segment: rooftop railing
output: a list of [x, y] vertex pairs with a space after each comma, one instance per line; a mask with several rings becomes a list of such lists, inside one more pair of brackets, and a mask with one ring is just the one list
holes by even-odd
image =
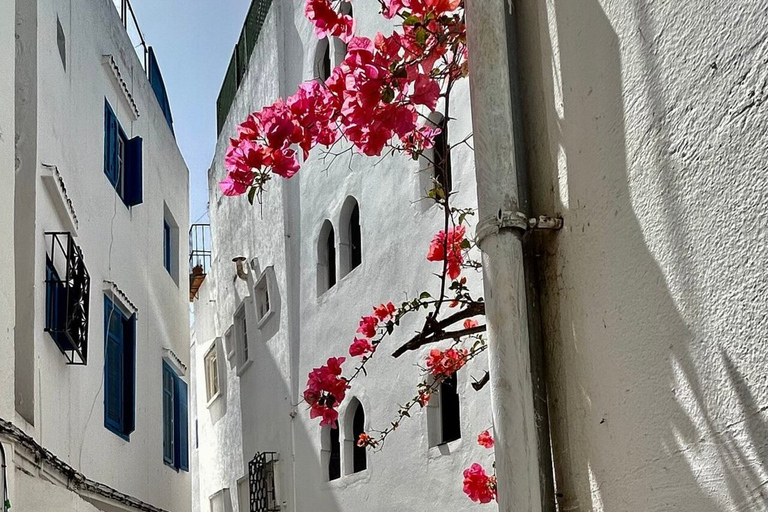
[[145, 71], [148, 72], [148, 58], [149, 48], [146, 42], [139, 26], [138, 21], [132, 6], [129, 0], [112, 0], [119, 14], [124, 27], [125, 28]]
[[248, 67], [249, 60], [255, 46], [273, 0], [252, 0], [247, 16], [231, 58], [224, 79], [216, 104], [217, 134], [220, 134], [232, 105], [235, 96]]

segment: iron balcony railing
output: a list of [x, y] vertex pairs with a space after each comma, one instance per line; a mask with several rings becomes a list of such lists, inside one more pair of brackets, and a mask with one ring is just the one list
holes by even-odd
[[45, 331], [49, 333], [70, 364], [87, 365], [89, 313], [90, 277], [84, 263], [82, 251], [75, 243], [69, 232], [46, 232], [46, 316]]
[[276, 481], [276, 465], [279, 458], [277, 453], [273, 452], [262, 452], [256, 454], [254, 458], [249, 462], [249, 482], [250, 512], [279, 512], [281, 508], [277, 492]]
[[196, 296], [199, 289], [210, 270], [211, 264], [211, 245], [210, 224], [194, 224], [190, 227], [189, 236], [189, 261], [190, 283], [190, 302], [192, 302]]

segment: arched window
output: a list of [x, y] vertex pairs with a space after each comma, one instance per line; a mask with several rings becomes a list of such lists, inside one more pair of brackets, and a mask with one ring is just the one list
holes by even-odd
[[[336, 67], [345, 59], [347, 52], [347, 44], [338, 38], [332, 38], [333, 44], [333, 66]], [[351, 3], [343, 0], [340, 4], [339, 12], [344, 15], [349, 15], [350, 17], [354, 17]]]
[[456, 373], [445, 379], [440, 385], [437, 393], [433, 395], [427, 406], [428, 434], [430, 446], [442, 445], [461, 438], [460, 417], [460, 407]]
[[358, 438], [365, 430], [365, 413], [362, 405], [357, 399], [353, 399], [349, 405], [345, 417], [345, 474], [357, 473], [363, 471], [367, 468], [367, 458], [366, 447], [357, 445]]
[[325, 220], [321, 229], [318, 240], [317, 257], [317, 285], [318, 295], [320, 295], [332, 287], [336, 284], [336, 252], [334, 232], [332, 224], [329, 220]]
[[360, 216], [359, 206], [355, 198], [350, 196], [346, 199], [341, 211], [340, 222], [340, 272], [341, 278], [347, 274], [362, 263], [362, 256]]
[[450, 148], [448, 138], [448, 124], [446, 119], [442, 117], [437, 124], [441, 131], [435, 139], [432, 153], [433, 169], [434, 177], [441, 186], [445, 193], [450, 193], [452, 189], [451, 160], [450, 153]]
[[331, 61], [331, 46], [327, 37], [319, 41], [315, 54], [314, 65], [314, 76], [324, 81], [327, 80], [330, 75], [333, 68]]
[[329, 473], [329, 480], [334, 480], [340, 478], [341, 474], [341, 464], [340, 439], [338, 425], [337, 428], [328, 427], [330, 438], [330, 457], [328, 469]]
[[327, 425], [321, 428], [321, 460], [325, 473], [325, 477], [329, 480], [335, 480], [341, 477], [341, 460], [340, 437], [338, 423], [335, 429]]

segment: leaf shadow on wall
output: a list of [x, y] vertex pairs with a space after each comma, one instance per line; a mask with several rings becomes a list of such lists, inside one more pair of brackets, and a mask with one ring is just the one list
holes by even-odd
[[[749, 359], [739, 354], [750, 350], [748, 337], [731, 343], [715, 337], [704, 311], [717, 309], [701, 284], [706, 268], [691, 256], [692, 241], [686, 235], [703, 236], [684, 223], [692, 202], [676, 185], [684, 171], [668, 157], [670, 124], [657, 119], [667, 111], [664, 93], [658, 82], [662, 71], [653, 47], [628, 48], [629, 43], [619, 37], [598, 0], [540, 2], [517, 2], [527, 166], [531, 171], [532, 200], [536, 213], [558, 213], [566, 220], [561, 234], [539, 236], [540, 253], [542, 326], [546, 342], [550, 416], [559, 510], [642, 510], [754, 510], [768, 507], [765, 378], [750, 381], [742, 372]], [[647, 91], [624, 90], [623, 77], [635, 70], [622, 69], [622, 54], [640, 51], [641, 77]], [[654, 41], [645, 2], [638, 2], [636, 12], [637, 28], [646, 40]], [[652, 116], [645, 136], [633, 125], [628, 136], [624, 113], [637, 119]]]

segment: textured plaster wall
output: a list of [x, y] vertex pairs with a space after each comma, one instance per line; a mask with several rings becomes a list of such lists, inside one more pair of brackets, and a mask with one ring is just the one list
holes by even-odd
[[518, 3], [527, 148], [538, 212], [562, 214], [566, 228], [554, 238], [541, 239], [544, 331], [547, 340], [553, 448], [561, 510], [755, 511], [768, 509], [768, 434], [767, 309], [768, 294], [766, 228], [768, 113], [768, 6], [760, 0], [736, 2], [587, 0], [580, 2], [537, 0]]
[[[13, 205], [15, 174], [14, 134], [15, 128], [15, 108], [1, 108], [0, 116], [0, 206], [4, 221], [0, 226], [0, 236], [5, 242], [5, 248], [0, 254], [0, 282], [6, 283], [0, 291], [0, 354], [4, 354], [0, 359], [0, 417], [11, 417], [14, 410], [14, 361], [13, 352], [14, 336], [13, 329], [15, 313], [13, 232]], [[4, 2], [0, 7], [0, 75], [0, 104], [9, 106], [14, 104], [15, 70], [15, 6], [13, 2]]]
[[99, 509], [76, 494], [62, 487], [39, 478], [33, 477], [18, 471], [15, 477], [16, 487], [19, 491], [12, 495], [12, 508], [23, 511], [38, 511], [99, 512]]
[[[162, 455], [162, 348], [171, 348], [184, 364], [189, 364], [187, 256], [179, 250], [175, 265], [181, 272], [177, 281], [163, 267], [163, 218], [166, 205], [178, 225], [180, 236], [185, 236], [188, 224], [188, 171], [111, 0], [84, 2], [65, 0], [39, 0], [34, 18], [24, 19], [17, 29], [22, 35], [35, 27], [37, 50], [31, 57], [37, 70], [37, 109], [24, 114], [36, 122], [34, 161], [24, 160], [23, 172], [32, 175], [33, 193], [18, 206], [32, 205], [34, 250], [22, 256], [33, 268], [32, 278], [24, 274], [15, 284], [31, 294], [33, 306], [29, 324], [17, 325], [31, 336], [20, 340], [33, 346], [34, 426], [15, 418], [37, 441], [88, 477], [161, 508], [173, 511], [189, 509], [189, 475], [164, 465]], [[68, 230], [40, 176], [43, 164], [55, 165], [60, 172], [79, 222], [76, 242], [81, 248], [91, 281], [88, 365], [70, 367], [51, 338], [44, 332], [46, 232]], [[137, 334], [136, 429], [127, 442], [104, 427], [103, 281], [112, 280], [138, 308]], [[104, 100], [108, 100], [128, 137], [143, 137], [143, 204], [127, 209], [104, 174]], [[109, 67], [102, 63], [104, 54], [112, 54], [141, 115], [136, 120]], [[57, 15], [66, 37], [67, 69], [61, 63], [56, 38]], [[22, 130], [20, 137], [30, 139], [30, 133]], [[177, 246], [186, 247], [181, 238]]]
[[[441, 212], [418, 199], [424, 194], [427, 179], [412, 160], [388, 157], [382, 160], [346, 154], [328, 165], [316, 150], [303, 165], [301, 173], [287, 182], [277, 178], [269, 183], [262, 207], [248, 205], [245, 198], [223, 199], [215, 183], [224, 177], [223, 156], [230, 136], [250, 112], [292, 93], [300, 81], [313, 78], [317, 40], [303, 13], [303, 2], [274, 2], [221, 137], [209, 176], [214, 263], [195, 304], [196, 386], [201, 448], [196, 456], [200, 474], [193, 510], [207, 510], [209, 497], [223, 487], [230, 488], [232, 510], [238, 511], [236, 480], [245, 474], [245, 463], [258, 451], [276, 451], [280, 454], [279, 491], [286, 510], [336, 512], [356, 510], [475, 509], [461, 491], [461, 471], [476, 459], [489, 465], [489, 454], [473, 442], [478, 432], [490, 426], [489, 393], [470, 390], [471, 376], [480, 378], [487, 363], [483, 356], [471, 363], [459, 379], [463, 439], [441, 449], [428, 447], [426, 412], [418, 413], [388, 440], [386, 450], [368, 455], [368, 470], [327, 483], [321, 450], [321, 432], [316, 420], [310, 420], [305, 405], [296, 406], [310, 370], [334, 355], [346, 355], [360, 317], [371, 312], [371, 306], [389, 300], [399, 302], [426, 289], [436, 294], [438, 281], [430, 275], [437, 269], [425, 259], [429, 240], [442, 224]], [[385, 355], [371, 365], [371, 375], [358, 381], [342, 408], [342, 418], [352, 396], [360, 400], [366, 410], [366, 428], [384, 428], [396, 415], [397, 405], [414, 394], [420, 374], [413, 364], [424, 359], [426, 349], [395, 362]], [[321, 226], [326, 219], [333, 223], [337, 244], [337, 261], [341, 261], [341, 208], [351, 195], [360, 205], [363, 263], [320, 297], [317, 292], [317, 243]], [[213, 338], [223, 337], [241, 300], [249, 313], [249, 348], [254, 362], [240, 372], [227, 360], [224, 394], [210, 405], [205, 404], [202, 359]], [[276, 316], [258, 330], [254, 327], [253, 281], [236, 280], [233, 256], [257, 257], [259, 268], [273, 267], [276, 287]], [[454, 177], [458, 205], [471, 206], [476, 202], [471, 153], [463, 146], [453, 153]], [[359, 33], [371, 36], [378, 30], [391, 31], [377, 13], [380, 6], [374, 0], [362, 0], [353, 5]], [[459, 119], [450, 137], [456, 143], [471, 132], [468, 89], [458, 87], [451, 114]], [[384, 352], [410, 337], [418, 322], [407, 322]], [[471, 273], [470, 279], [479, 290], [481, 276]]]

